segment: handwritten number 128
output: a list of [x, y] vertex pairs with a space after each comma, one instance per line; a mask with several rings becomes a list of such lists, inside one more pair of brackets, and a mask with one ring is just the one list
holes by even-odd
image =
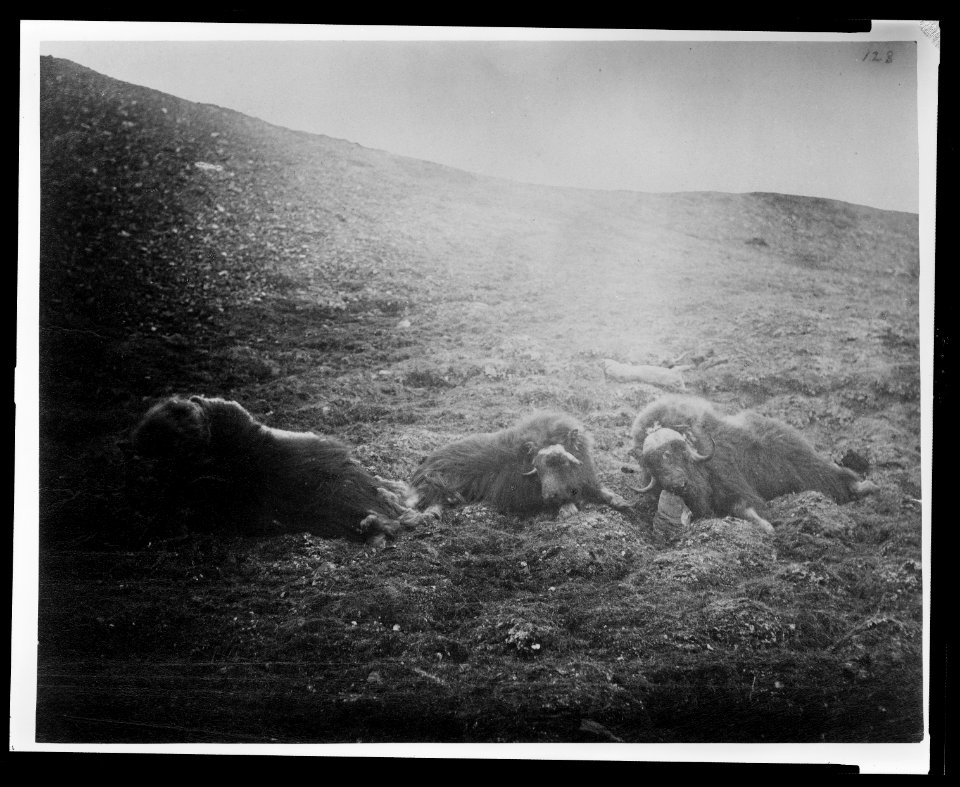
[[892, 63], [893, 61], [893, 54], [892, 50], [887, 50], [885, 59], [882, 58], [879, 51], [873, 50], [875, 51], [868, 51], [864, 56], [861, 62], [866, 61], [868, 57], [872, 54], [871, 62]]

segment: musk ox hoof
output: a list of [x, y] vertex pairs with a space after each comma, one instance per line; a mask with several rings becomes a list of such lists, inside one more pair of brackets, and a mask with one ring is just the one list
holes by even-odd
[[395, 492], [383, 487], [377, 487], [376, 493], [386, 509], [392, 513], [398, 516], [407, 511], [407, 508]]
[[774, 532], [773, 525], [765, 519], [751, 506], [736, 506], [732, 516], [746, 520], [756, 525], [766, 533], [771, 534]]
[[440, 516], [435, 516], [426, 512], [419, 512], [408, 509], [398, 517], [398, 521], [404, 529], [411, 529], [422, 524], [434, 521]]
[[385, 540], [394, 538], [398, 525], [396, 521], [387, 518], [377, 513], [371, 513], [361, 521], [360, 528], [368, 545], [382, 545]]
[[578, 513], [578, 509], [576, 505], [572, 503], [566, 503], [560, 507], [557, 517], [558, 520], [568, 519], [573, 517]]
[[749, 517], [749, 521], [756, 525], [765, 533], [770, 534], [774, 534], [774, 528], [771, 523], [759, 516], [754, 517]]
[[435, 504], [427, 507], [422, 513], [422, 517], [424, 521], [431, 520], [438, 522], [442, 519], [443, 506], [439, 504]]
[[622, 511], [631, 509], [633, 507], [629, 502], [619, 495], [607, 489], [601, 489], [601, 496], [604, 502], [614, 508]]
[[388, 479], [378, 476], [373, 477], [379, 487], [391, 491], [398, 497], [402, 499], [408, 496], [411, 491], [409, 487], [405, 482]]
[[851, 492], [857, 497], [862, 497], [876, 493], [881, 489], [878, 485], [868, 480], [865, 480], [856, 482], [851, 485]]

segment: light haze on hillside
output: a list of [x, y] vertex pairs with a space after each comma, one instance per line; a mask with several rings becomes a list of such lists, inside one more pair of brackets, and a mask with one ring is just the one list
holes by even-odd
[[[113, 40], [39, 41], [39, 54], [66, 58], [112, 77], [191, 100], [224, 106], [284, 127], [345, 139], [369, 147], [453, 166], [470, 172], [547, 185], [660, 192], [683, 191], [778, 192], [836, 199], [886, 209], [917, 212], [919, 203], [917, 44], [910, 40], [838, 40], [824, 41], [532, 40], [543, 33], [531, 32], [530, 40], [119, 41]], [[889, 34], [910, 32], [892, 25]]]

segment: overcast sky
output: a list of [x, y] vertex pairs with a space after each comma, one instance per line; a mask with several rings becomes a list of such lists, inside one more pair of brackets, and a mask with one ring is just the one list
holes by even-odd
[[834, 198], [871, 206], [917, 212], [919, 184], [916, 44], [911, 41], [780, 42], [682, 41], [335, 41], [142, 41], [53, 41], [40, 38], [39, 52], [66, 58], [110, 76], [191, 100], [222, 105], [282, 126], [350, 140], [365, 146], [455, 166], [473, 172], [544, 184], [644, 191], [770, 191]]

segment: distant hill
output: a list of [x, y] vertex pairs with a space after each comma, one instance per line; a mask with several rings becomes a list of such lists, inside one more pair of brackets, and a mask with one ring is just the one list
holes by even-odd
[[[64, 59], [41, 58], [41, 146], [44, 222], [44, 303], [56, 313], [68, 291], [78, 293], [71, 319], [109, 320], [124, 328], [181, 320], [180, 305], [202, 320], [221, 307], [270, 286], [307, 277], [331, 299], [339, 297], [324, 278], [346, 263], [391, 281], [403, 270], [415, 271], [428, 291], [436, 288], [429, 276], [443, 274], [445, 289], [457, 284], [446, 273], [455, 269], [471, 287], [477, 247], [494, 246], [514, 253], [483, 261], [482, 270], [496, 276], [518, 250], [532, 256], [549, 246], [556, 267], [603, 261], [601, 245], [594, 260], [583, 257], [581, 248], [611, 235], [634, 235], [648, 249], [651, 231], [660, 243], [746, 246], [792, 264], [819, 269], [873, 272], [893, 267], [915, 273], [917, 217], [827, 200], [772, 194], [649, 194], [546, 188], [483, 177], [322, 136], [287, 130], [227, 109], [195, 103], [109, 78]], [[891, 233], [903, 239], [891, 244]]]

